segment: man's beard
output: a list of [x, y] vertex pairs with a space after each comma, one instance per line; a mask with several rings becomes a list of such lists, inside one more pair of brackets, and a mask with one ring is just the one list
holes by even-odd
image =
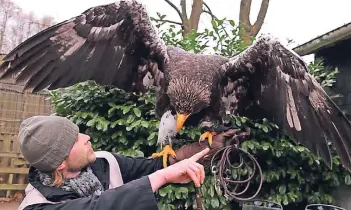
[[96, 158], [91, 159], [93, 160], [89, 159], [87, 159], [85, 164], [77, 165], [76, 164], [72, 165], [68, 162], [67, 169], [68, 172], [80, 172], [81, 170], [89, 165], [94, 162]]
[[90, 164], [89, 161], [85, 161], [87, 162], [84, 164], [79, 165], [77, 164], [68, 164], [67, 167], [68, 165], [67, 170], [69, 172], [74, 172], [72, 173], [77, 172], [79, 172], [84, 168]]

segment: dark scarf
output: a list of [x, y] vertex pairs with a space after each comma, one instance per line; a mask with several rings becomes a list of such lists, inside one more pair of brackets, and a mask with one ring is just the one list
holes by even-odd
[[[62, 189], [69, 192], [74, 192], [78, 193], [81, 197], [89, 197], [93, 195], [99, 195], [104, 191], [101, 183], [98, 179], [93, 173], [91, 168], [89, 167], [88, 167], [80, 173], [77, 177], [68, 179], [64, 179], [64, 183], [59, 187]], [[53, 187], [54, 185], [53, 183], [54, 181], [51, 175], [38, 171], [40, 177], [40, 181], [41, 181], [43, 185]]]

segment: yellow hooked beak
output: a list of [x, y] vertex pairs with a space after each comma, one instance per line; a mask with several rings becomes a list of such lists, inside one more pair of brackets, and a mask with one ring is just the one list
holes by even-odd
[[189, 116], [189, 113], [188, 115], [184, 114], [178, 114], [177, 112], [176, 119], [176, 128], [178, 133], [182, 128], [184, 123]]

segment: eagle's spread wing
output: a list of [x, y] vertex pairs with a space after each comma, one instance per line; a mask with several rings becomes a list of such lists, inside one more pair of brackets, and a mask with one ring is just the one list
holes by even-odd
[[328, 141], [332, 142], [335, 147], [343, 165], [349, 170], [351, 169], [350, 152], [351, 154], [351, 124], [342, 112], [308, 71], [308, 67], [297, 54], [289, 50], [283, 46], [277, 41], [267, 36], [262, 37], [249, 48], [240, 54], [230, 59], [223, 67], [225, 78], [229, 79], [224, 89], [225, 97], [232, 113], [254, 117], [266, 117], [274, 122], [295, 140], [301, 143], [311, 150], [315, 154], [321, 156], [331, 168], [331, 157], [328, 145]]
[[113, 85], [126, 91], [137, 90], [144, 88], [146, 75], [152, 79], [151, 75], [161, 77], [162, 73], [156, 68], [150, 68], [150, 66], [162, 68], [167, 60], [166, 47], [154, 29], [143, 5], [133, 0], [122, 0], [115, 3], [94, 7], [87, 10], [80, 15], [55, 25], [37, 34], [25, 41], [13, 50], [4, 58], [4, 62], [0, 67], [0, 79], [13, 79], [19, 84], [23, 84], [25, 88], [35, 92], [46, 88], [50, 90], [70, 86], [81, 81], [94, 80], [101, 85]]

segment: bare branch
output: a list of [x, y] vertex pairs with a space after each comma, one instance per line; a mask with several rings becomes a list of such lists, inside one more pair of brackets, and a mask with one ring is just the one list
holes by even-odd
[[[218, 19], [212, 12], [209, 6], [204, 2], [203, 3], [207, 10], [203, 10], [203, 12], [209, 14], [212, 18], [213, 19]], [[226, 30], [222, 24], [222, 28], [227, 36], [229, 36]], [[217, 31], [218, 37], [219, 35]]]
[[203, 4], [206, 8], [208, 10], [203, 10], [203, 12], [209, 14], [212, 18], [213, 19], [218, 19], [213, 13], [209, 6], [208, 6], [204, 1]]
[[178, 8], [169, 0], [165, 0], [170, 6], [174, 8], [180, 17], [182, 22], [184, 22], [182, 15], [182, 14]]
[[204, 12], [208, 13], [209, 14], [213, 17], [217, 19], [218, 19], [213, 13], [209, 6], [204, 2], [203, 1], [203, 5], [207, 8], [207, 11], [204, 10]]
[[209, 14], [212, 18], [213, 19], [217, 19], [217, 17], [209, 11], [205, 10], [203, 10], [203, 12]]
[[26, 39], [30, 37], [48, 27], [53, 24], [54, 18], [50, 16], [45, 16], [42, 18], [37, 18], [33, 12], [26, 13], [12, 0], [0, 0], [0, 5], [2, 10], [0, 10], [0, 52], [4, 53], [8, 52]]
[[250, 33], [251, 36], [256, 36], [260, 30], [263, 24], [265, 17], [266, 16], [269, 5], [269, 0], [262, 0], [260, 10], [257, 18], [255, 23], [254, 24]]
[[169, 20], [161, 19], [163, 20], [159, 19], [153, 18], [151, 19], [155, 21], [166, 22], [175, 24], [180, 25], [182, 26], [183, 24], [179, 22]]
[[0, 2], [1, 6], [0, 15], [1, 19], [0, 22], [0, 50], [1, 54], [3, 51], [7, 51], [10, 49], [5, 49], [5, 47], [9, 48], [8, 43], [6, 40], [9, 35], [8, 32], [9, 23], [14, 15], [18, 9], [18, 6], [13, 3], [12, 1], [8, 0], [4, 0]]

